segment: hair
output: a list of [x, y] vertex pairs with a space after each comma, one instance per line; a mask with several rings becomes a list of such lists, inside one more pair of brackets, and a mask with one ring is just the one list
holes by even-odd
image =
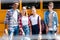
[[[28, 16], [27, 10], [25, 13], [25, 16]], [[22, 6], [25, 7], [26, 9], [26, 6]]]
[[28, 16], [28, 14], [26, 10], [25, 16]]
[[28, 16], [27, 12], [26, 11], [25, 16]]
[[11, 5], [14, 5], [16, 3], [20, 4], [17, 2], [15, 2]]
[[49, 2], [48, 5], [49, 7], [49, 4], [53, 4], [54, 6], [54, 3], [53, 2]]
[[31, 7], [36, 9], [36, 7], [34, 6]]

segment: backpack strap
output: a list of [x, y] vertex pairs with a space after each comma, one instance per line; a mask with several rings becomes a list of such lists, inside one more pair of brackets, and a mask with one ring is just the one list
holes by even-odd
[[38, 21], [37, 19], [39, 29], [40, 31], [40, 26], [39, 19], [39, 15], [38, 17]]

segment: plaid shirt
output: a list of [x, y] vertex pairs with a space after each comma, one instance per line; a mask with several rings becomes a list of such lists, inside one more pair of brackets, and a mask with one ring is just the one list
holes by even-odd
[[[23, 27], [22, 22], [22, 16], [20, 14], [18, 17], [19, 27], [19, 34], [22, 35], [22, 31], [20, 29], [21, 27], [23, 30], [22, 25]], [[28, 19], [28, 26], [31, 27], [31, 24], [29, 16]]]
[[[9, 23], [12, 21], [13, 17], [12, 18], [13, 14], [13, 11], [15, 10], [11, 9], [7, 11], [6, 17], [4, 23], [9, 25], [9, 26], [13, 24]], [[18, 11], [20, 10], [16, 9], [18, 13], [20, 12]]]

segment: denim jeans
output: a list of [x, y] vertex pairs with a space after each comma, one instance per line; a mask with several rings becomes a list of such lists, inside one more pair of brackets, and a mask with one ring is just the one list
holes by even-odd
[[26, 26], [23, 26], [23, 30], [25, 34], [26, 35], [30, 35], [30, 29], [28, 25], [24, 25]]
[[18, 35], [19, 31], [19, 27], [17, 26], [13, 26], [15, 27], [10, 27], [8, 30], [9, 36], [12, 32], [14, 35], [14, 36]]
[[51, 38], [55, 37], [55, 32], [57, 31], [49, 31], [47, 34], [49, 39], [47, 40], [55, 40], [55, 38], [53, 39]]

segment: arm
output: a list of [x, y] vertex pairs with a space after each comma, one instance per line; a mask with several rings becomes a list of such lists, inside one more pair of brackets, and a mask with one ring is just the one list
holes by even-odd
[[20, 31], [22, 34], [22, 35], [26, 35], [25, 34], [22, 28], [19, 27]]
[[42, 29], [41, 24], [41, 17], [39, 17], [39, 27], [40, 31], [39, 34], [42, 34], [42, 30], [40, 29]]
[[44, 21], [46, 25], [47, 23], [46, 24], [47, 19], [46, 16], [47, 18], [46, 13], [45, 11], [44, 16]]
[[19, 30], [20, 32], [19, 33], [23, 35], [25, 35], [23, 30], [22, 27], [22, 23], [20, 15], [19, 14], [18, 18]]
[[8, 36], [8, 29], [6, 28], [8, 28], [9, 16], [9, 10], [6, 15], [5, 22], [4, 20], [5, 26], [5, 32]]
[[29, 19], [28, 24], [30, 29], [30, 33], [32, 36], [32, 29], [31, 26], [32, 28], [32, 24], [30, 18], [30, 17], [27, 18]]
[[39, 21], [40, 23], [40, 34], [42, 34], [42, 31], [41, 20]]
[[[8, 35], [8, 30], [9, 29], [5, 28], [5, 34]], [[7, 27], [7, 24], [4, 26]]]
[[46, 13], [48, 12], [45, 12], [44, 15], [44, 20], [46, 27], [46, 34], [48, 32], [48, 28], [47, 21], [47, 14]]
[[55, 15], [56, 25], [58, 28], [58, 18], [57, 13]]

